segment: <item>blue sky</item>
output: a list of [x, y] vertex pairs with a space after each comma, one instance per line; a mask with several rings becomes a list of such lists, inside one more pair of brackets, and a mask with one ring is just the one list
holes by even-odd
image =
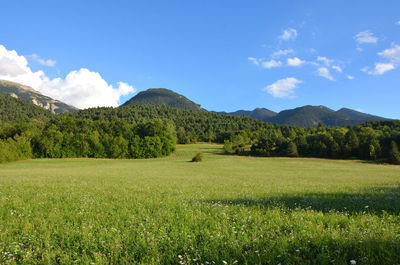
[[400, 118], [398, 103], [400, 95], [400, 1], [394, 1], [153, 1], [16, 1], [1, 3], [0, 30], [0, 79], [8, 79], [30, 85], [43, 93], [79, 107], [122, 103], [140, 91], [156, 87], [165, 87], [182, 94], [209, 110], [230, 111], [263, 107], [276, 111], [306, 105], [325, 105], [335, 110], [344, 107], [393, 118]]

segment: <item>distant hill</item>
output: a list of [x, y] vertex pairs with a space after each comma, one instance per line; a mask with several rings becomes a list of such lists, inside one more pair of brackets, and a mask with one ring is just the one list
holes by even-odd
[[145, 104], [156, 105], [163, 105], [173, 107], [186, 109], [191, 110], [202, 110], [201, 105], [195, 103], [184, 96], [174, 92], [171, 90], [163, 88], [152, 88], [145, 91], [140, 92], [135, 96], [122, 105], [124, 106]]
[[380, 120], [389, 120], [389, 119], [373, 115], [364, 113], [354, 110], [347, 108], [341, 108], [341, 109], [336, 112], [339, 113], [340, 113], [345, 115], [349, 117], [350, 119], [363, 121]]
[[272, 111], [265, 108], [257, 108], [252, 111], [242, 110], [240, 110], [233, 112], [228, 113], [228, 114], [233, 115], [237, 115], [246, 116], [258, 119], [259, 120], [265, 121], [269, 121], [271, 117], [273, 117], [277, 115], [277, 113]]
[[[385, 118], [360, 112], [347, 108], [343, 108], [337, 111], [331, 109], [325, 106], [315, 106], [307, 105], [293, 109], [285, 110], [278, 113], [264, 108], [257, 108], [251, 111], [245, 110], [240, 110], [228, 113], [226, 112], [218, 112], [222, 114], [228, 114], [236, 116], [245, 116], [276, 124], [281, 124], [294, 125], [303, 127], [316, 126], [321, 122], [325, 126], [350, 126], [360, 124], [366, 121], [385, 120], [389, 120]], [[147, 104], [166, 106], [191, 110], [202, 110], [201, 106], [188, 99], [184, 96], [164, 88], [153, 88], [139, 93], [124, 104], [123, 106]]]
[[41, 117], [50, 117], [54, 114], [48, 110], [44, 109], [29, 102], [9, 96], [1, 95], [0, 93], [0, 122], [8, 122], [24, 120], [28, 120], [32, 118]]
[[39, 92], [28, 86], [25, 86], [21, 84], [9, 81], [4, 80], [0, 80], [0, 94], [9, 96], [27, 101], [50, 111], [57, 114], [67, 112], [74, 112], [79, 110], [74, 107], [59, 101], [43, 95]]
[[338, 113], [326, 107], [322, 106], [312, 106], [308, 105], [301, 107], [282, 111], [275, 116], [268, 120], [273, 123], [279, 124], [298, 125], [296, 126], [306, 127], [318, 125], [319, 122], [321, 122], [325, 125], [330, 126], [341, 126], [357, 124], [344, 114]]
[[276, 113], [267, 109], [259, 108], [252, 111], [248, 111], [240, 110], [235, 112], [227, 113], [233, 115], [241, 115], [276, 124], [285, 124], [306, 127], [318, 125], [321, 121], [326, 126], [350, 126], [360, 124], [366, 121], [379, 121], [390, 120], [385, 118], [364, 113], [347, 108], [343, 108], [337, 111], [335, 111], [325, 106], [316, 106], [306, 105], [298, 108], [286, 110]]

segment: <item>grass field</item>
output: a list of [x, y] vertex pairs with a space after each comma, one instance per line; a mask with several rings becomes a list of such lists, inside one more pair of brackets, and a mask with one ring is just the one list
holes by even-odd
[[[400, 264], [400, 166], [370, 164], [357, 161], [289, 158], [253, 158], [221, 155], [222, 147], [218, 145], [198, 144], [178, 146], [176, 154], [166, 158], [142, 160], [108, 160], [94, 159], [30, 160], [0, 165], [0, 264], [24, 263], [29, 264], [102, 264], [106, 263], [119, 264], [129, 263], [144, 264], [355, 264]], [[203, 163], [188, 163], [197, 152], [204, 152]]]

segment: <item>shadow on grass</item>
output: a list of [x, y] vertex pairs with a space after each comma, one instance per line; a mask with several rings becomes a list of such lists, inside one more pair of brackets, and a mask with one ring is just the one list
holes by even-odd
[[399, 164], [394, 164], [387, 162], [389, 161], [383, 160], [359, 160], [361, 163], [366, 164], [382, 165], [393, 166], [400, 166]]
[[207, 200], [206, 202], [213, 204], [234, 205], [238, 205], [250, 207], [283, 207], [291, 210], [300, 209], [307, 209], [325, 212], [341, 212], [355, 214], [365, 212], [380, 215], [384, 212], [392, 214], [400, 214], [400, 187], [379, 187], [352, 193], [343, 192], [327, 193], [316, 193], [284, 194], [276, 196], [272, 196], [265, 198], [241, 198], [217, 200]]

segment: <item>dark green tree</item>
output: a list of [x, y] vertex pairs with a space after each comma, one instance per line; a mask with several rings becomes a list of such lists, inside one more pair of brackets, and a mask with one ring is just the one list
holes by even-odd
[[353, 129], [348, 129], [350, 130], [346, 133], [345, 138], [346, 149], [348, 156], [357, 156], [359, 145], [359, 140], [357, 135]]
[[285, 149], [284, 155], [290, 157], [298, 157], [299, 155], [297, 148], [297, 146], [294, 142], [290, 142], [288, 143], [287, 144], [287, 145]]
[[398, 146], [396, 142], [395, 141], [391, 141], [389, 152], [389, 158], [390, 162], [396, 164], [400, 164], [400, 154]]

